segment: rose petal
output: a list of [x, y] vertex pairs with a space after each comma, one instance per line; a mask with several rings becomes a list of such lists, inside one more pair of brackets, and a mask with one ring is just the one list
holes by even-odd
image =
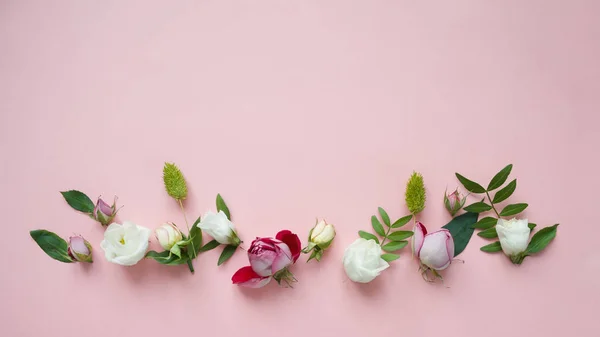
[[442, 270], [448, 267], [451, 262], [453, 254], [449, 256], [448, 249], [448, 245], [447, 241], [452, 239], [452, 238], [448, 230], [443, 229], [433, 232], [425, 236], [423, 244], [419, 256], [422, 263], [435, 270]]
[[276, 234], [276, 239], [277, 239], [283, 242], [288, 246], [293, 258], [294, 264], [299, 257], [301, 252], [301, 244], [300, 240], [297, 235], [288, 230], [283, 230]]
[[233, 284], [238, 284], [236, 285], [252, 288], [260, 288], [264, 286], [270, 282], [271, 278], [270, 276], [266, 277], [262, 277], [254, 272], [251, 266], [247, 266], [240, 269], [232, 276], [232, 280]]
[[420, 251], [423, 245], [425, 235], [427, 234], [427, 230], [425, 226], [420, 222], [417, 222], [413, 230], [412, 246], [413, 254], [417, 256], [419, 256]]
[[276, 245], [277, 249], [276, 252], [276, 256], [271, 267], [272, 274], [274, 274], [288, 266], [292, 263], [293, 259], [291, 252], [288, 246], [285, 243], [281, 242]]

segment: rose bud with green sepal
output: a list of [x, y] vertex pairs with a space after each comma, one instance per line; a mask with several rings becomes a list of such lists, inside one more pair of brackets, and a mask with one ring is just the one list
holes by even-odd
[[202, 217], [198, 227], [208, 234], [221, 244], [238, 246], [241, 242], [238, 236], [233, 223], [228, 218], [227, 214], [222, 210], [217, 213], [209, 211], [205, 213]]
[[92, 252], [92, 248], [91, 244], [80, 235], [76, 235], [78, 236], [73, 236], [69, 238], [68, 247], [67, 251], [70, 257], [74, 260], [80, 262], [86, 262], [93, 263]]
[[116, 207], [117, 197], [115, 196], [112, 206], [110, 206], [104, 201], [99, 197], [95, 206], [92, 213], [92, 218], [99, 222], [104, 226], [106, 226], [112, 222], [118, 211]]
[[453, 193], [444, 195], [444, 203], [445, 207], [449, 213], [453, 216], [463, 207], [467, 199], [467, 197], [462, 195], [457, 189]]
[[319, 262], [325, 250], [330, 246], [334, 239], [336, 234], [334, 226], [332, 224], [328, 224], [325, 220], [320, 220], [311, 230], [309, 234], [309, 242], [308, 246], [301, 251], [306, 254], [312, 253], [307, 262], [314, 258]]
[[183, 240], [183, 236], [181, 232], [174, 223], [164, 223], [159, 227], [155, 229], [155, 235], [157, 239], [160, 244], [165, 250], [169, 250], [178, 242]]

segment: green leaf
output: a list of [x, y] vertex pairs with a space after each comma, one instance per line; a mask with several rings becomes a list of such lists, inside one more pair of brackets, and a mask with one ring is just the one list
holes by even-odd
[[473, 224], [473, 228], [478, 229], [487, 229], [492, 227], [496, 225], [498, 221], [499, 220], [493, 217], [486, 217], [481, 219], [474, 225]]
[[479, 214], [475, 213], [467, 212], [456, 217], [442, 228], [449, 230], [454, 240], [454, 257], [458, 256], [466, 247], [471, 238], [474, 231], [473, 224], [477, 223], [478, 215]]
[[185, 199], [187, 196], [187, 187], [185, 179], [182, 173], [178, 167], [173, 163], [165, 163], [163, 170], [163, 181], [167, 192], [170, 196], [179, 201]]
[[517, 180], [515, 179], [503, 188], [501, 189], [495, 194], [492, 202], [495, 204], [499, 203], [505, 200], [512, 195], [516, 188], [517, 184]]
[[389, 216], [385, 210], [383, 208], [379, 207], [378, 210], [385, 225], [389, 227], [391, 224]]
[[188, 249], [188, 254], [191, 260], [196, 258], [202, 246], [202, 232], [198, 225], [201, 219], [199, 216], [192, 226], [189, 233], [190, 247], [192, 249]]
[[388, 253], [386, 254], [381, 255], [381, 258], [387, 262], [390, 262], [396, 260], [400, 258], [400, 255]]
[[527, 248], [526, 253], [529, 254], [535, 254], [543, 250], [556, 236], [558, 224], [548, 227], [543, 228], [534, 234]]
[[382, 236], [386, 235], [383, 227], [379, 220], [378, 220], [376, 216], [372, 216], [371, 219], [372, 226], [376, 233]]
[[220, 194], [217, 194], [216, 201], [217, 212], [222, 211], [223, 211], [229, 220], [231, 221], [231, 216], [230, 211], [228, 207]]
[[82, 192], [75, 190], [68, 190], [70, 191], [60, 192], [63, 196], [67, 203], [74, 209], [81, 212], [92, 214], [95, 206], [91, 199], [87, 195]]
[[401, 218], [394, 222], [391, 226], [393, 228], [397, 228], [401, 227], [405, 225], [412, 219], [413, 215], [411, 214], [412, 215], [405, 216]]
[[212, 240], [205, 245], [200, 248], [199, 249], [198, 253], [209, 251], [219, 246], [220, 244], [218, 241], [214, 240]]
[[468, 212], [479, 213], [485, 212], [490, 210], [493, 208], [492, 207], [484, 202], [477, 202], [465, 207], [464, 210]]
[[387, 237], [389, 240], [394, 241], [401, 241], [406, 239], [412, 236], [413, 235], [413, 231], [397, 231], [390, 233]]
[[422, 175], [417, 172], [413, 172], [407, 183], [405, 194], [405, 199], [407, 207], [412, 214], [416, 214], [420, 212], [424, 209], [426, 200], [426, 192]]
[[502, 251], [501, 245], [499, 241], [497, 241], [482, 247], [479, 249], [482, 251], [490, 253], [498, 252]]
[[376, 236], [372, 234], [361, 230], [361, 231], [358, 232], [359, 236], [360, 237], [367, 240], [373, 240], [377, 243], [379, 244], [379, 240]]
[[481, 185], [477, 183], [466, 178], [458, 173], [456, 173], [456, 177], [467, 190], [473, 193], [485, 193], [486, 191]]
[[493, 177], [488, 186], [487, 191], [491, 191], [501, 186], [502, 186], [507, 179], [512, 169], [513, 166], [514, 165], [510, 164], [505, 167]]
[[233, 256], [237, 248], [237, 246], [232, 245], [229, 245], [225, 246], [218, 260], [218, 266], [222, 265], [224, 263]]
[[520, 213], [528, 207], [528, 204], [524, 203], [520, 203], [516, 204], [512, 204], [508, 205], [500, 212], [500, 216], [511, 216]]
[[390, 242], [386, 244], [382, 247], [383, 250], [387, 252], [393, 252], [401, 249], [408, 245], [408, 241], [399, 241], [395, 242]]
[[537, 225], [534, 223], [528, 223], [528, 226], [531, 231], [533, 231], [533, 230]]
[[63, 239], [54, 233], [46, 230], [30, 230], [30, 235], [38, 245], [47, 255], [56, 260], [62, 262], [66, 263], [70, 263], [75, 262], [68, 254], [68, 243]]
[[168, 251], [159, 252], [153, 251], [149, 251], [145, 257], [153, 259], [158, 262], [165, 265], [179, 265], [187, 263], [189, 258], [186, 254], [182, 254], [181, 258], [180, 258]]
[[487, 239], [493, 238], [497, 238], [498, 236], [497, 232], [495, 227], [491, 227], [493, 228], [489, 228], [478, 233], [478, 237], [479, 236], [483, 238], [489, 238]]

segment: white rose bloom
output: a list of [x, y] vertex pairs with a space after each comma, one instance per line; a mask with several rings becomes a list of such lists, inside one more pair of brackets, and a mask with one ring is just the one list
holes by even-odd
[[381, 272], [389, 267], [389, 264], [381, 258], [382, 251], [380, 245], [373, 240], [368, 240], [361, 238], [359, 238], [346, 248], [344, 255], [343, 262], [344, 268], [347, 275], [352, 281], [362, 283], [367, 283], [379, 276]]
[[508, 220], [499, 219], [496, 226], [496, 229], [503, 252], [509, 256], [517, 255], [525, 251], [528, 245], [530, 233], [530, 229], [528, 226], [528, 219], [523, 219], [519, 220], [515, 218]]
[[115, 223], [109, 225], [104, 234], [104, 239], [101, 243], [101, 248], [104, 250], [106, 259], [110, 262], [121, 265], [128, 266], [134, 265], [142, 259], [143, 259], [148, 248], [150, 236], [152, 232], [150, 229], [125, 221], [122, 225]]
[[217, 213], [209, 211], [201, 218], [201, 221], [198, 225], [198, 227], [207, 233], [217, 241], [221, 244], [238, 244], [239, 240], [235, 232], [235, 228], [233, 223], [227, 218], [226, 214], [222, 210]]

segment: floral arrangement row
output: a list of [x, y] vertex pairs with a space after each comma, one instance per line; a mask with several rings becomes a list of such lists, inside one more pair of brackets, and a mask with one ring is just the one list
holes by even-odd
[[[426, 189], [422, 175], [414, 171], [407, 183], [405, 197], [408, 214], [392, 222], [384, 208], [378, 207], [378, 214], [371, 217], [372, 232], [359, 230], [358, 238], [346, 248], [343, 259], [343, 267], [349, 279], [359, 283], [369, 283], [389, 267], [391, 262], [400, 258], [399, 252], [411, 243], [410, 250], [418, 262], [421, 275], [427, 281], [444, 280], [440, 272], [449, 267], [464, 250], [477, 229], [478, 236], [495, 241], [479, 249], [485, 253], [503, 252], [514, 264], [521, 264], [526, 257], [539, 253], [556, 237], [558, 224], [540, 229], [531, 237], [532, 231], [538, 226], [527, 219], [514, 218], [528, 207], [528, 203], [511, 203], [499, 209], [499, 204], [508, 200], [517, 187], [517, 178], [506, 184], [513, 165], [508, 165], [494, 175], [486, 188], [456, 172], [456, 177], [469, 194], [478, 195], [480, 200], [466, 206], [467, 196], [458, 190], [444, 194], [443, 204], [453, 219], [439, 230], [431, 232], [418, 219], [426, 204]], [[166, 163], [163, 170], [163, 180], [166, 191], [180, 207], [185, 223], [186, 233], [173, 222], [165, 223], [154, 229], [154, 236], [164, 251], [147, 251], [153, 230], [127, 221], [120, 223], [112, 222], [119, 211], [116, 196], [111, 206], [99, 197], [95, 204], [85, 193], [75, 190], [60, 192], [67, 203], [74, 209], [90, 217], [106, 227], [101, 245], [106, 260], [119, 265], [130, 266], [145, 258], [170, 266], [185, 265], [194, 274], [193, 261], [202, 253], [223, 246], [217, 265], [223, 264], [242, 248], [242, 242], [231, 219], [231, 212], [221, 195], [216, 196], [216, 211], [208, 211], [189, 225], [184, 204], [187, 194], [187, 184], [183, 174], [175, 164]], [[247, 250], [249, 265], [241, 268], [232, 276], [232, 284], [259, 289], [274, 280], [280, 285], [290, 286], [297, 281], [290, 269], [303, 253], [308, 255], [307, 262], [313, 260], [319, 261], [333, 242], [336, 234], [335, 227], [324, 220], [318, 220], [308, 233], [307, 245], [303, 248], [299, 236], [288, 230], [281, 230], [273, 237], [255, 238]], [[93, 263], [93, 246], [79, 234], [65, 240], [46, 229], [30, 230], [31, 237], [46, 254], [55, 260], [66, 263], [82, 262]], [[405, 226], [412, 223], [412, 230], [402, 230]], [[210, 236], [211, 240], [205, 243], [204, 235]]]

